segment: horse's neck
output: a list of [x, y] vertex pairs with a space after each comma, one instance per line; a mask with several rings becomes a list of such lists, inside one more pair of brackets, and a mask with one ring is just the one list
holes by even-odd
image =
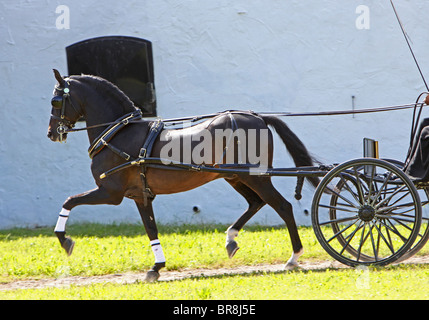
[[[87, 97], [86, 101], [85, 112], [85, 118], [87, 127], [96, 126], [102, 124], [108, 124], [114, 122], [119, 118], [126, 114], [137, 110], [133, 105], [124, 105], [124, 103], [120, 101], [116, 101], [108, 100], [98, 94], [92, 94]], [[109, 125], [104, 126], [96, 127], [87, 131], [90, 143], [100, 135], [108, 126]]]

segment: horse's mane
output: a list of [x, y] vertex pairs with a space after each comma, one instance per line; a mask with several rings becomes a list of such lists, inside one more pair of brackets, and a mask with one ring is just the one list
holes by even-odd
[[72, 76], [69, 78], [74, 78], [79, 81], [83, 82], [89, 85], [99, 92], [102, 96], [107, 98], [106, 101], [115, 101], [115, 103], [118, 103], [123, 106], [126, 111], [130, 110], [133, 111], [137, 108], [127, 95], [120, 89], [114, 84], [101, 77], [90, 75], [85, 75], [83, 74], [79, 76]]

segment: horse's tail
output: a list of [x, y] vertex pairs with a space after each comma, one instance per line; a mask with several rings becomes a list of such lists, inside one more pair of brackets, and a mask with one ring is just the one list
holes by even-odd
[[[272, 116], [260, 116], [268, 126], [273, 127], [282, 140], [293, 159], [295, 164], [297, 167], [304, 166], [313, 166], [313, 160], [311, 156], [305, 146], [299, 138], [289, 128], [283, 121], [276, 117]], [[316, 188], [320, 180], [318, 177], [307, 177], [308, 181]]]

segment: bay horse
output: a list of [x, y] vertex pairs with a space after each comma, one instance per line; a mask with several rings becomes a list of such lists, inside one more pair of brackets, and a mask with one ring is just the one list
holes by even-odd
[[[164, 267], [166, 260], [158, 236], [158, 232], [152, 205], [155, 195], [176, 193], [193, 189], [216, 179], [223, 178], [239, 193], [248, 201], [248, 209], [226, 231], [226, 250], [231, 259], [238, 248], [235, 238], [248, 220], [266, 204], [270, 205], [285, 222], [290, 235], [293, 253], [284, 268], [296, 268], [298, 258], [304, 252], [293, 214], [292, 206], [274, 187], [269, 176], [232, 173], [197, 172], [186, 170], [169, 170], [161, 166], [147, 167], [143, 180], [141, 166], [130, 166], [103, 179], [99, 176], [111, 168], [124, 164], [127, 161], [111, 148], [102, 148], [92, 157], [91, 170], [98, 188], [67, 198], [63, 205], [54, 230], [62, 246], [69, 256], [72, 252], [75, 242], [65, 235], [66, 224], [70, 211], [78, 205], [93, 205], [102, 204], [119, 205], [125, 196], [135, 201], [155, 256], [155, 263], [146, 276], [146, 281], [156, 281], [159, 277], [159, 270]], [[100, 77], [89, 75], [63, 77], [54, 68], [54, 75], [57, 82], [53, 94], [51, 115], [47, 135], [53, 142], [66, 141], [68, 133], [80, 118], [84, 116], [89, 141], [91, 145], [100, 137], [108, 124], [117, 123], [127, 114], [133, 114], [139, 110], [127, 96], [115, 85]], [[273, 127], [282, 140], [297, 166], [312, 166], [313, 161], [304, 145], [285, 123], [276, 117], [262, 115], [244, 111], [231, 113], [225, 112], [195, 125], [184, 128], [163, 129], [164, 136], [172, 135], [177, 137], [194, 136], [204, 130], [214, 135], [216, 129], [237, 128], [259, 132], [266, 130], [268, 134], [268, 148], [260, 152], [267, 152], [268, 166], [272, 168], [273, 152], [273, 138], [268, 126]], [[138, 158], [154, 120], [131, 121], [112, 137], [108, 144], [120, 149], [129, 157]], [[154, 142], [151, 155], [158, 158], [168, 142], [158, 136]], [[317, 186], [318, 178], [308, 178], [312, 186]], [[210, 166], [218, 163], [213, 154]], [[148, 186], [151, 192], [149, 197], [145, 191]], [[238, 144], [235, 138], [233, 143]]]

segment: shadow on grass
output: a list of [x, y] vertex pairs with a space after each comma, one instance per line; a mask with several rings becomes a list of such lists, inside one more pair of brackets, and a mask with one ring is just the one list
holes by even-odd
[[[345, 267], [334, 268], [336, 267], [324, 267], [313, 269], [305, 269], [297, 268], [293, 270], [281, 270], [269, 271], [265, 270], [249, 271], [225, 272], [221, 272], [213, 274], [206, 274], [202, 273], [198, 274], [198, 269], [195, 275], [186, 275], [182, 277], [180, 276], [174, 279], [170, 279], [162, 280], [162, 272], [161, 275], [160, 281], [165, 282], [173, 282], [191, 280], [221, 279], [241, 277], [248, 277], [263, 276], [278, 275], [285, 274], [283, 275], [292, 274], [304, 274], [332, 271], [343, 271], [352, 267], [343, 266]], [[213, 272], [217, 271], [214, 268]]]
[[[332, 266], [316, 267], [310, 269], [306, 269], [298, 267], [292, 270], [279, 270], [269, 271], [265, 270], [247, 271], [240, 270], [229, 272], [221, 272], [213, 274], [206, 274], [202, 273], [198, 274], [198, 270], [195, 270], [195, 274], [181, 277], [180, 276], [175, 279], [162, 280], [162, 273], [161, 276], [161, 281], [166, 282], [173, 282], [189, 280], [223, 279], [227, 278], [246, 277], [248, 278], [258, 276], [282, 275], [295, 274], [305, 275], [314, 273], [337, 272], [347, 272], [351, 270], [361, 273], [365, 270], [372, 272], [386, 272], [398, 270], [400, 271], [426, 269], [429, 265], [425, 263], [417, 263], [409, 261], [397, 264], [385, 266], [380, 266], [354, 267], [343, 265], [336, 267]], [[214, 268], [213, 272], [215, 272]]]
[[[66, 231], [72, 238], [87, 237], [97, 237], [101, 238], [108, 237], [133, 237], [146, 236], [146, 232], [142, 224], [126, 224], [124, 223], [118, 224], [81, 223], [83, 224], [73, 224], [67, 225]], [[199, 225], [158, 225], [159, 235], [166, 234], [186, 234], [211, 233], [215, 232], [224, 233], [230, 225], [223, 224], [203, 224]], [[18, 238], [37, 237], [56, 237], [53, 231], [54, 226], [49, 227], [25, 228], [17, 228], [0, 230], [0, 241], [4, 241], [13, 240]], [[284, 229], [287, 233], [286, 226], [272, 226], [250, 225], [245, 227], [246, 231], [254, 232], [261, 231], [268, 231], [278, 229]]]

